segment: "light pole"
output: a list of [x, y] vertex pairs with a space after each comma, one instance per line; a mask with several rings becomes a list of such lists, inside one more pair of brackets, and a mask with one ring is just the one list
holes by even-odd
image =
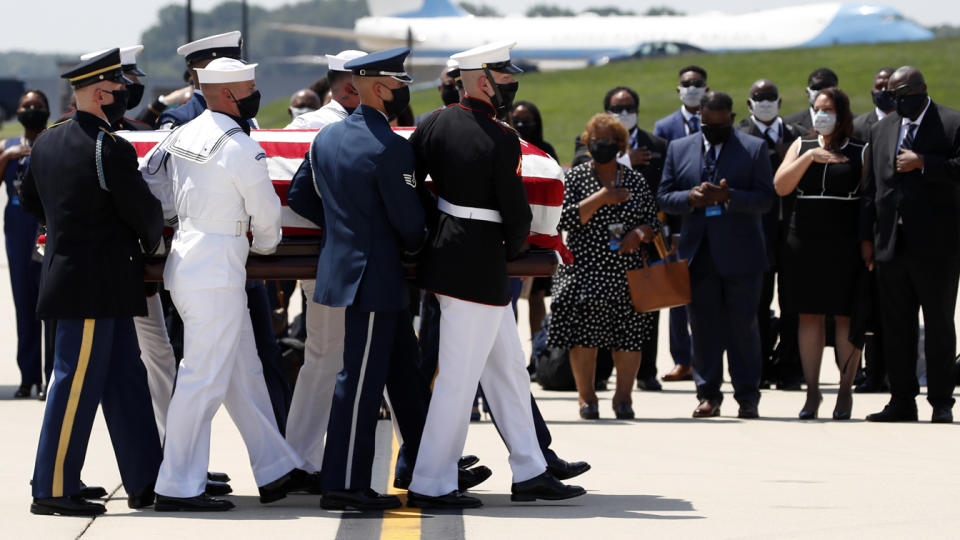
[[192, 1], [188, 0], [186, 2], [186, 43], [189, 43], [193, 41], [193, 24]]
[[246, 0], [242, 0], [241, 5], [242, 10], [241, 15], [241, 32], [243, 37], [242, 42], [242, 57], [244, 61], [248, 61], [250, 56], [249, 47], [248, 19], [248, 8]]

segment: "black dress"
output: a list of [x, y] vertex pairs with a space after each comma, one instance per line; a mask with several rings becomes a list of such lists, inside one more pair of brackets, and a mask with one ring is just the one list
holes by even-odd
[[[651, 225], [657, 233], [661, 230], [655, 200], [641, 173], [620, 165], [620, 186], [630, 190], [631, 198], [624, 203], [601, 206], [585, 224], [580, 224], [579, 203], [602, 187], [590, 161], [575, 167], [566, 174], [564, 202], [559, 228], [567, 232], [566, 242], [574, 256], [574, 264], [561, 266], [554, 280], [552, 311], [547, 343], [550, 347], [569, 348], [574, 346], [639, 352], [645, 342], [655, 338], [653, 330], [654, 314], [634, 312], [624, 271], [642, 266], [641, 250], [626, 255], [610, 249], [610, 226], [620, 224], [624, 233], [644, 224]], [[650, 244], [642, 246], [651, 261], [656, 260], [650, 253]]]
[[[811, 163], [795, 189], [794, 207], [789, 219], [787, 236], [782, 255], [781, 283], [779, 288], [781, 308], [784, 312], [850, 316], [853, 310], [857, 280], [864, 266], [861, 256], [858, 235], [859, 205], [864, 144], [850, 140], [838, 151], [848, 158], [848, 162], [833, 164]], [[817, 138], [801, 139], [799, 154], [820, 145]]]

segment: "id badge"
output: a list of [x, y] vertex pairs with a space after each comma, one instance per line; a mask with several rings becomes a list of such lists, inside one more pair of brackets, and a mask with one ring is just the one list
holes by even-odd
[[622, 244], [622, 238], [624, 229], [624, 225], [619, 223], [608, 224], [609, 242], [609, 249], [612, 251], [619, 251]]
[[705, 208], [705, 213], [706, 217], [713, 217], [718, 216], [722, 214], [722, 207], [719, 205], [711, 205], [706, 207]]

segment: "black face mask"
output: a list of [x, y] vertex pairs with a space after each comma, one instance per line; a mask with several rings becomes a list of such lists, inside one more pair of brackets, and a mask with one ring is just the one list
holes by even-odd
[[391, 89], [393, 99], [390, 101], [384, 101], [385, 112], [391, 120], [396, 118], [408, 107], [410, 100], [410, 91], [407, 85], [396, 89]]
[[128, 92], [125, 88], [120, 90], [115, 90], [110, 92], [114, 98], [113, 102], [109, 104], [101, 106], [102, 111], [107, 118], [108, 123], [112, 125], [122, 119], [127, 107]]
[[885, 91], [880, 91], [878, 92], [872, 92], [872, 100], [876, 107], [882, 111], [887, 112], [892, 111], [896, 106], [895, 98], [889, 93]]
[[441, 98], [445, 106], [460, 102], [459, 93], [457, 89], [456, 84], [451, 84], [449, 85], [443, 85], [441, 88]]
[[46, 126], [47, 121], [49, 117], [49, 112], [45, 110], [33, 108], [34, 109], [27, 109], [17, 115], [19, 122], [23, 125], [25, 129], [33, 131], [42, 131]]
[[127, 108], [128, 110], [136, 108], [140, 103], [144, 94], [144, 85], [139, 83], [133, 83], [126, 86], [129, 93], [127, 100]]
[[256, 90], [249, 95], [240, 99], [233, 98], [237, 106], [240, 117], [245, 120], [255, 118], [259, 110], [261, 95], [258, 89]]
[[537, 141], [537, 130], [538, 126], [536, 122], [531, 119], [523, 119], [521, 120], [515, 120], [514, 126], [521, 136], [524, 139], [528, 141]]
[[510, 108], [511, 108], [519, 87], [519, 83], [515, 81], [514, 82], [505, 84], [496, 84], [499, 95], [499, 99], [496, 93], [492, 98], [493, 104], [499, 113], [503, 113]]
[[904, 95], [896, 97], [896, 108], [897, 112], [901, 117], [912, 118], [920, 113], [926, 105], [928, 97], [926, 93], [920, 93], [922, 94]]
[[701, 124], [701, 131], [708, 142], [712, 145], [716, 145], [725, 143], [728, 140], [732, 133], [732, 126], [726, 126], [720, 127], [705, 125]]
[[591, 142], [588, 148], [591, 155], [597, 163], [604, 164], [609, 162], [616, 158], [620, 150], [618, 143], [605, 143]]

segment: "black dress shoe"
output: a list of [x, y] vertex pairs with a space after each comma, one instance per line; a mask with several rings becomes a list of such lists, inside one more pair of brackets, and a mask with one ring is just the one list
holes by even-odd
[[650, 391], [662, 391], [662, 386], [655, 376], [651, 377], [637, 379], [637, 388], [641, 390]]
[[41, 515], [84, 516], [92, 517], [104, 514], [107, 511], [104, 505], [87, 501], [79, 495], [74, 495], [65, 497], [34, 498], [30, 509], [31, 513]]
[[458, 488], [460, 492], [466, 491], [480, 484], [486, 480], [492, 475], [492, 471], [486, 466], [481, 465], [468, 469], [458, 469]]
[[419, 494], [408, 490], [407, 506], [413, 508], [457, 509], [468, 508], [474, 508], [482, 506], [482, 501], [475, 497], [464, 495], [459, 492], [455, 491], [445, 495], [435, 497]]
[[105, 488], [98, 486], [87, 486], [81, 480], [81, 484], [79, 494], [82, 498], [87, 499], [97, 499], [101, 498], [106, 497], [108, 493]]
[[384, 510], [402, 507], [402, 501], [395, 495], [382, 495], [369, 488], [360, 490], [330, 490], [323, 493], [321, 500], [320, 507], [329, 510], [337, 510], [354, 509], [363, 511], [368, 510]]
[[562, 459], [558, 458], [547, 464], [547, 471], [559, 480], [566, 480], [572, 478], [589, 471], [591, 467], [588, 463], [584, 461], [568, 462]]
[[953, 419], [952, 408], [947, 406], [933, 406], [933, 412], [931, 418], [931, 423], [952, 423]]
[[226, 511], [231, 510], [235, 506], [232, 502], [227, 500], [214, 498], [204, 494], [193, 497], [184, 498], [170, 497], [157, 494], [153, 509], [158, 512], [182, 511], [199, 512]]
[[915, 404], [911, 407], [907, 405], [895, 405], [891, 403], [886, 405], [881, 412], [870, 414], [866, 416], [866, 420], [870, 422], [914, 422], [918, 420], [917, 411]]
[[479, 458], [475, 455], [463, 455], [458, 461], [458, 468], [464, 469], [469, 468], [475, 465], [479, 462]]
[[582, 487], [564, 484], [545, 471], [544, 473], [528, 480], [511, 485], [511, 501], [518, 502], [525, 502], [537, 500], [563, 500], [580, 496], [586, 493]]
[[219, 472], [214, 472], [208, 471], [207, 476], [208, 480], [222, 482], [228, 482], [232, 479], [225, 473]]
[[210, 496], [223, 496], [232, 493], [232, 489], [229, 483], [212, 481], [208, 480], [205, 487], [205, 493]]
[[878, 381], [869, 377], [867, 377], [864, 381], [857, 385], [854, 390], [855, 393], [874, 393], [889, 392], [889, 386], [883, 381]]
[[13, 397], [16, 399], [24, 399], [32, 397], [32, 390], [34, 386], [37, 386], [38, 394], [40, 390], [40, 385], [28, 384], [21, 384], [15, 392]]
[[745, 402], [740, 404], [738, 412], [738, 418], [743, 419], [755, 419], [759, 418], [758, 405], [756, 402]]
[[298, 489], [293, 489], [288, 492], [290, 494], [300, 494], [321, 495], [323, 491], [322, 488], [322, 474], [318, 471], [313, 473], [307, 473], [306, 481], [304, 485]]
[[47, 385], [44, 385], [39, 388], [38, 387], [37, 398], [40, 401], [45, 401], [47, 396]]
[[154, 483], [150, 483], [149, 485], [135, 492], [128, 495], [128, 507], [132, 509], [138, 509], [148, 507], [153, 505], [155, 501]]
[[777, 383], [777, 389], [784, 391], [798, 391], [802, 389], [802, 379], [798, 377], [799, 378], [787, 378], [783, 379]]
[[284, 498], [292, 491], [305, 489], [310, 486], [310, 475], [300, 469], [294, 469], [276, 480], [265, 485], [259, 487], [259, 499], [262, 504], [270, 503]]

